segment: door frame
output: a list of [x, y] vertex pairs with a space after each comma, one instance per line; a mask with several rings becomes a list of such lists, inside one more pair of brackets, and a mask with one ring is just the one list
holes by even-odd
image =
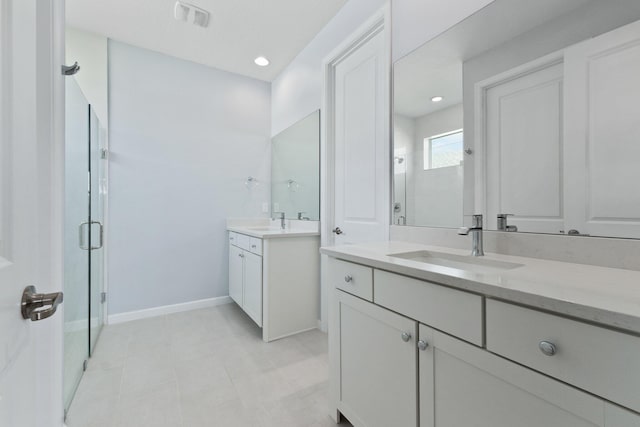
[[[376, 12], [324, 58], [322, 63], [323, 71], [322, 113], [320, 117], [321, 122], [320, 155], [321, 182], [320, 189], [320, 220], [321, 246], [330, 246], [336, 243], [332, 230], [335, 225], [335, 125], [334, 121], [335, 109], [335, 70], [338, 64], [377, 34], [383, 33], [385, 50], [384, 56], [387, 60], [387, 70], [386, 77], [389, 90], [382, 102], [386, 110], [385, 117], [390, 117], [391, 59], [391, 6], [387, 4]], [[321, 255], [321, 286], [320, 329], [326, 332], [328, 328], [328, 289], [323, 279], [326, 275], [326, 255]], [[390, 135], [390, 123], [388, 119], [384, 125], [384, 135]], [[390, 224], [390, 209], [385, 209], [386, 223]], [[387, 165], [385, 172], [390, 181], [389, 175], [391, 158]], [[386, 194], [386, 204], [390, 203], [390, 195]], [[389, 226], [386, 228], [386, 239], [389, 235]], [[392, 184], [389, 182], [387, 194]]]
[[[38, 291], [46, 293], [61, 291], [64, 286], [63, 264], [64, 254], [63, 234], [64, 226], [64, 80], [61, 71], [64, 59], [64, 37], [65, 23], [64, 0], [29, 0], [33, 3], [20, 9], [21, 17], [34, 26], [15, 28], [12, 18], [14, 2], [23, 0], [2, 0], [0, 7], [0, 19], [2, 23], [2, 49], [0, 53], [0, 84], [2, 88], [2, 104], [0, 108], [0, 120], [3, 138], [11, 135], [10, 109], [14, 106], [24, 104], [25, 108], [32, 109], [35, 104], [34, 135], [37, 141], [38, 184], [38, 195], [39, 207], [36, 227], [39, 235], [39, 245], [34, 256], [38, 259], [36, 277]], [[33, 392], [33, 401], [39, 405], [39, 410], [35, 412], [36, 426], [63, 426], [63, 331], [64, 303], [55, 315], [45, 321], [31, 325], [33, 351], [35, 351], [36, 365], [33, 369], [39, 385]], [[24, 99], [13, 94], [13, 76], [34, 65], [33, 73], [35, 89], [35, 99]], [[30, 58], [25, 64], [15, 60], [26, 56]], [[23, 36], [16, 40], [15, 35], [19, 32]], [[16, 307], [20, 296], [16, 295]]]

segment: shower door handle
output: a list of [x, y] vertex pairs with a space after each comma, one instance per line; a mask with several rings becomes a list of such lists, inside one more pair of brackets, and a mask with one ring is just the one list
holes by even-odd
[[98, 221], [92, 221], [88, 224], [92, 225], [95, 224], [99, 224], [99, 245], [97, 246], [91, 246], [90, 249], [93, 250], [101, 249], [103, 247], [104, 239], [104, 228], [102, 223]]
[[84, 245], [85, 239], [85, 234], [84, 229], [85, 231], [85, 225], [89, 225], [91, 223], [87, 221], [86, 221], [79, 224], [79, 245], [80, 249], [85, 250], [90, 250], [90, 247]]

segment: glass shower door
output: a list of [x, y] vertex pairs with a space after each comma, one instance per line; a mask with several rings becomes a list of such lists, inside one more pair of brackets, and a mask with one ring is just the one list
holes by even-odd
[[106, 133], [95, 113], [94, 109], [90, 107], [90, 157], [89, 164], [90, 196], [90, 262], [89, 266], [90, 274], [89, 290], [90, 296], [89, 304], [90, 322], [89, 339], [90, 353], [92, 355], [104, 322], [103, 301], [104, 283], [104, 220], [106, 189], [105, 159], [102, 154], [106, 147]]
[[64, 406], [68, 409], [83, 374], [85, 362], [88, 356], [89, 300], [89, 235], [89, 196], [88, 173], [89, 149], [89, 105], [75, 79], [66, 79], [65, 90], [65, 214], [64, 294], [65, 298], [64, 309]]

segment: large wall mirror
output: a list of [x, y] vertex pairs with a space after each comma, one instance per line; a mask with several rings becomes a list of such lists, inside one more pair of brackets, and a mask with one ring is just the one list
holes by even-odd
[[320, 213], [320, 161], [319, 157], [320, 149], [320, 111], [316, 111], [283, 131], [272, 138], [272, 173], [271, 182], [272, 214], [279, 212], [284, 212], [287, 219], [313, 220], [318, 222]]
[[[640, 238], [640, 0], [497, 0], [394, 64], [393, 165], [394, 176], [393, 224], [454, 228], [469, 222], [471, 214], [483, 213], [485, 228], [490, 230]], [[498, 217], [508, 214], [506, 222]]]

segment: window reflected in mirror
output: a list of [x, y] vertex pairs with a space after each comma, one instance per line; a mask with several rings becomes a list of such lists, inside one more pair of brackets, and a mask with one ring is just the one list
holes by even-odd
[[483, 214], [485, 230], [640, 238], [640, 192], [636, 191], [640, 176], [640, 125], [637, 116], [637, 101], [640, 97], [640, 2], [636, 0], [496, 0], [394, 63], [393, 102], [394, 183], [393, 224], [452, 228], [470, 224], [471, 214]]

